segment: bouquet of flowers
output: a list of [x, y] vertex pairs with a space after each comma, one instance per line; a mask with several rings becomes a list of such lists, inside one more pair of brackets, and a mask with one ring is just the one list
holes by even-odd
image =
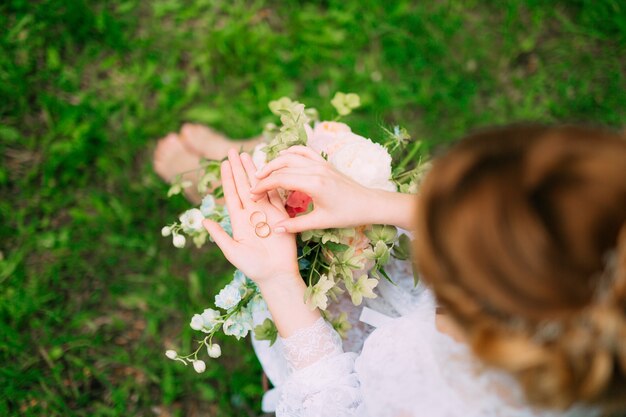
[[[296, 145], [308, 146], [324, 157], [335, 169], [366, 187], [406, 193], [416, 193], [420, 180], [428, 165], [422, 142], [411, 140], [406, 130], [396, 126], [390, 129], [383, 129], [384, 137], [379, 144], [354, 133], [348, 125], [337, 121], [360, 106], [360, 97], [355, 94], [336, 93], [331, 103], [339, 115], [332, 121], [319, 121], [318, 112], [288, 98], [283, 98], [269, 103], [270, 111], [280, 118], [280, 124], [269, 123], [264, 130], [265, 143], [257, 146], [252, 156], [258, 170], [282, 151]], [[374, 290], [380, 279], [390, 279], [384, 269], [391, 257], [404, 260], [409, 258], [409, 238], [391, 225], [365, 225], [354, 228], [313, 230], [300, 233], [297, 238], [299, 269], [308, 287], [305, 296], [312, 307], [317, 307], [343, 337], [350, 327], [345, 312], [334, 318], [327, 311], [329, 305], [341, 294], [347, 291], [354, 305], [361, 305], [363, 298], [376, 298]], [[204, 346], [212, 359], [221, 356], [221, 347], [213, 341], [214, 335], [220, 332], [240, 339], [252, 331], [256, 340], [268, 340], [272, 345], [277, 337], [277, 331], [270, 317], [255, 327], [252, 320], [255, 314], [268, 314], [266, 305], [255, 283], [236, 269], [232, 281], [215, 296], [214, 308], [208, 308], [191, 318], [190, 327], [204, 334], [195, 351], [187, 355], [181, 355], [172, 349], [165, 352], [168, 358], [192, 365], [197, 372], [203, 372], [206, 365], [198, 356]], [[203, 161], [201, 165], [202, 175], [197, 187], [200, 193], [207, 193], [199, 207], [188, 210], [181, 215], [178, 220], [162, 228], [162, 236], [171, 236], [174, 247], [183, 248], [188, 238], [199, 248], [206, 243], [208, 235], [201, 222], [206, 218], [216, 221], [232, 235], [228, 211], [218, 201], [223, 195], [220, 185], [220, 161]], [[300, 191], [280, 190], [288, 215], [294, 217], [313, 210], [311, 198]], [[175, 195], [191, 185], [180, 177], [171, 186], [167, 196]]]

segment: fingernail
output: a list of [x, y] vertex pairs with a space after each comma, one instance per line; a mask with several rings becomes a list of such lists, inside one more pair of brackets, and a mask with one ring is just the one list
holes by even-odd
[[275, 229], [274, 227], [274, 232], [277, 233], [284, 233], [286, 232], [286, 228], [284, 227], [276, 227]]

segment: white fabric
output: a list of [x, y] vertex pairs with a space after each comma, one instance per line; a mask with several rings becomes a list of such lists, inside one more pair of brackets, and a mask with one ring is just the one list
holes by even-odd
[[[410, 264], [405, 262], [395, 262], [387, 268], [396, 285], [381, 280], [377, 299], [367, 300], [367, 307], [389, 318], [374, 314], [374, 321], [381, 325], [373, 331], [371, 326], [360, 323], [349, 336], [353, 339], [343, 343], [331, 326], [321, 321], [289, 338], [279, 340], [273, 348], [255, 340], [254, 345], [265, 370], [276, 389], [264, 398], [264, 409], [270, 411], [275, 404], [277, 417], [419, 417], [532, 417], [589, 417], [600, 415], [597, 410], [579, 407], [563, 412], [553, 412], [531, 408], [524, 401], [517, 383], [508, 375], [487, 367], [474, 358], [466, 346], [439, 332], [435, 324], [436, 306], [432, 294], [421, 285], [414, 287]], [[361, 350], [354, 352], [346, 351], [346, 345], [360, 347], [354, 340], [359, 335], [366, 339]], [[359, 317], [362, 307], [351, 307], [350, 318]], [[266, 349], [274, 350], [274, 355], [267, 354]]]

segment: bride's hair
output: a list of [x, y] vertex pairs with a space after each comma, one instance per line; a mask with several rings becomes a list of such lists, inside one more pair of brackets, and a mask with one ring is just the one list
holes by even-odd
[[425, 281], [431, 285], [440, 303], [463, 330], [475, 354], [486, 363], [508, 371], [516, 377], [530, 402], [544, 406], [564, 408], [576, 403], [596, 404], [608, 408], [626, 408], [626, 139], [616, 133], [602, 129], [577, 127], [511, 126], [476, 133], [463, 140], [444, 156], [435, 161], [421, 188], [415, 243], [416, 263]]

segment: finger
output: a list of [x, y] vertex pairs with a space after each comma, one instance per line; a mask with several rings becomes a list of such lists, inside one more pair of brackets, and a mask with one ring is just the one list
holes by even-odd
[[[271, 204], [282, 212], [286, 212], [283, 200], [282, 200], [278, 191], [274, 189], [275, 190], [271, 190], [267, 193], [269, 200]], [[255, 197], [253, 194], [253, 198]]]
[[289, 167], [290, 168], [303, 167], [310, 166], [314, 161], [301, 155], [293, 154], [285, 154], [278, 157], [268, 163], [260, 170], [256, 174], [256, 178], [260, 179], [266, 177], [275, 171], [280, 169]]
[[241, 161], [249, 181], [251, 187], [254, 187], [258, 182], [256, 175], [258, 171], [251, 157], [248, 153], [241, 153], [240, 156]]
[[227, 208], [230, 214], [233, 215], [239, 211], [243, 209], [243, 207], [240, 199], [235, 185], [233, 176], [231, 166], [229, 161], [224, 161], [221, 165], [221, 174], [222, 186], [226, 203]]
[[[248, 180], [252, 187], [256, 186], [258, 180], [255, 175], [258, 173], [257, 169], [251, 157], [248, 153], [241, 153], [240, 156], [241, 161], [244, 168], [248, 177]], [[263, 194], [259, 195], [250, 195], [250, 199], [257, 202], [267, 198], [267, 194]]]
[[268, 177], [261, 179], [251, 191], [253, 199], [256, 199], [258, 195], [262, 195], [274, 189], [281, 188], [288, 190], [295, 190], [310, 194], [313, 187], [313, 180], [315, 177], [311, 173], [292, 170], [286, 168], [273, 173], [273, 174]]
[[238, 243], [225, 232], [221, 226], [217, 223], [208, 219], [203, 220], [203, 225], [207, 231], [224, 254], [227, 259], [233, 264], [233, 258], [236, 253], [238, 253]]
[[295, 154], [300, 155], [306, 157], [315, 161], [322, 162], [326, 161], [321, 155], [309, 147], [305, 146], [297, 145], [298, 146], [293, 146], [280, 152], [281, 155], [286, 154]]
[[298, 233], [303, 231], [323, 228], [319, 218], [315, 211], [315, 210], [307, 214], [283, 220], [273, 225], [272, 230], [276, 233]]
[[250, 184], [248, 177], [244, 168], [238, 152], [234, 148], [228, 151], [228, 159], [231, 165], [232, 173], [237, 192], [242, 205], [244, 208], [250, 201]]

